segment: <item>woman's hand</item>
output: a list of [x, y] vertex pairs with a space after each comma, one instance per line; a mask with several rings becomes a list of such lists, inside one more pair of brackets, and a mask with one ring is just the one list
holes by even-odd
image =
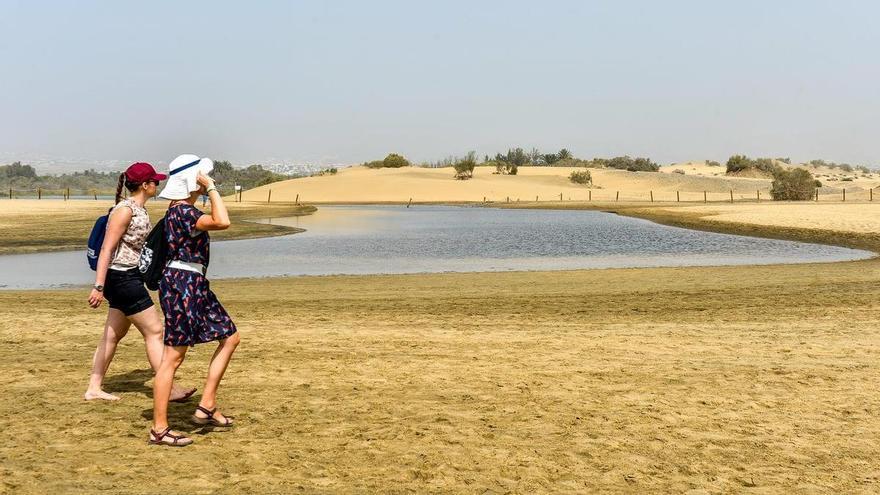
[[213, 186], [214, 186], [214, 180], [210, 177], [206, 175], [199, 171], [197, 177], [197, 183], [202, 186], [206, 190]]
[[102, 292], [92, 288], [88, 301], [90, 308], [98, 308], [103, 300], [104, 296]]

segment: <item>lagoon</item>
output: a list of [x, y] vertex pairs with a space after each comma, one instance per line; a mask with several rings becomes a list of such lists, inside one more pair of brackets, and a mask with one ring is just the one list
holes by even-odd
[[[312, 216], [262, 220], [267, 223], [290, 225], [308, 229], [303, 233], [280, 237], [219, 242], [213, 243], [208, 278], [226, 278], [345, 274], [369, 274], [622, 268], [629, 267], [690, 266], [829, 262], [871, 258], [874, 253], [834, 246], [704, 232], [660, 225], [652, 222], [598, 211], [502, 209], [477, 207], [429, 206], [323, 206]], [[91, 285], [94, 276], [86, 264], [84, 251], [0, 256], [0, 289], [35, 289]]]

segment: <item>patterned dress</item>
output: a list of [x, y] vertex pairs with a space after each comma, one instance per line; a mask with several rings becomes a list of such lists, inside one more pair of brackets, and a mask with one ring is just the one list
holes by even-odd
[[[165, 346], [189, 346], [226, 338], [238, 331], [228, 314], [209, 287], [209, 282], [204, 275], [191, 271], [173, 268], [165, 268], [159, 288], [160, 303], [165, 316]], [[207, 268], [209, 260], [209, 234], [195, 229], [196, 223], [203, 213], [193, 206], [185, 203], [179, 203], [170, 207], [165, 217], [166, 239], [168, 243], [168, 259], [201, 264]]]

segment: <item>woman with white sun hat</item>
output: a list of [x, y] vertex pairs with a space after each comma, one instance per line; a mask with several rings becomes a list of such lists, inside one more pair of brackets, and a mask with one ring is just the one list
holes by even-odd
[[[168, 424], [167, 411], [175, 371], [183, 361], [188, 348], [196, 344], [218, 341], [218, 346], [210, 363], [203, 395], [192, 417], [194, 424], [231, 428], [233, 421], [217, 411], [216, 400], [217, 389], [229, 362], [240, 340], [235, 325], [210, 288], [206, 275], [209, 259], [209, 231], [227, 229], [230, 225], [227, 209], [209, 174], [213, 171], [213, 162], [209, 159], [187, 154], [179, 156], [170, 163], [167, 184], [158, 197], [172, 200], [165, 218], [165, 235], [168, 246], [168, 262], [159, 285], [160, 304], [165, 315], [165, 352], [154, 382], [154, 416], [149, 440], [152, 445], [187, 446], [193, 441], [183, 435], [173, 432]], [[207, 194], [211, 203], [211, 212], [208, 216], [195, 207], [196, 201], [202, 194]]]

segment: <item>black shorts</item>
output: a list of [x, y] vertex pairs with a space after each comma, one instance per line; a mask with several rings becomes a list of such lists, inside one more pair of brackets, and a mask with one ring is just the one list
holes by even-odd
[[154, 304], [143, 282], [142, 276], [137, 267], [125, 271], [108, 269], [103, 294], [110, 307], [121, 311], [127, 316], [133, 315], [152, 307]]

